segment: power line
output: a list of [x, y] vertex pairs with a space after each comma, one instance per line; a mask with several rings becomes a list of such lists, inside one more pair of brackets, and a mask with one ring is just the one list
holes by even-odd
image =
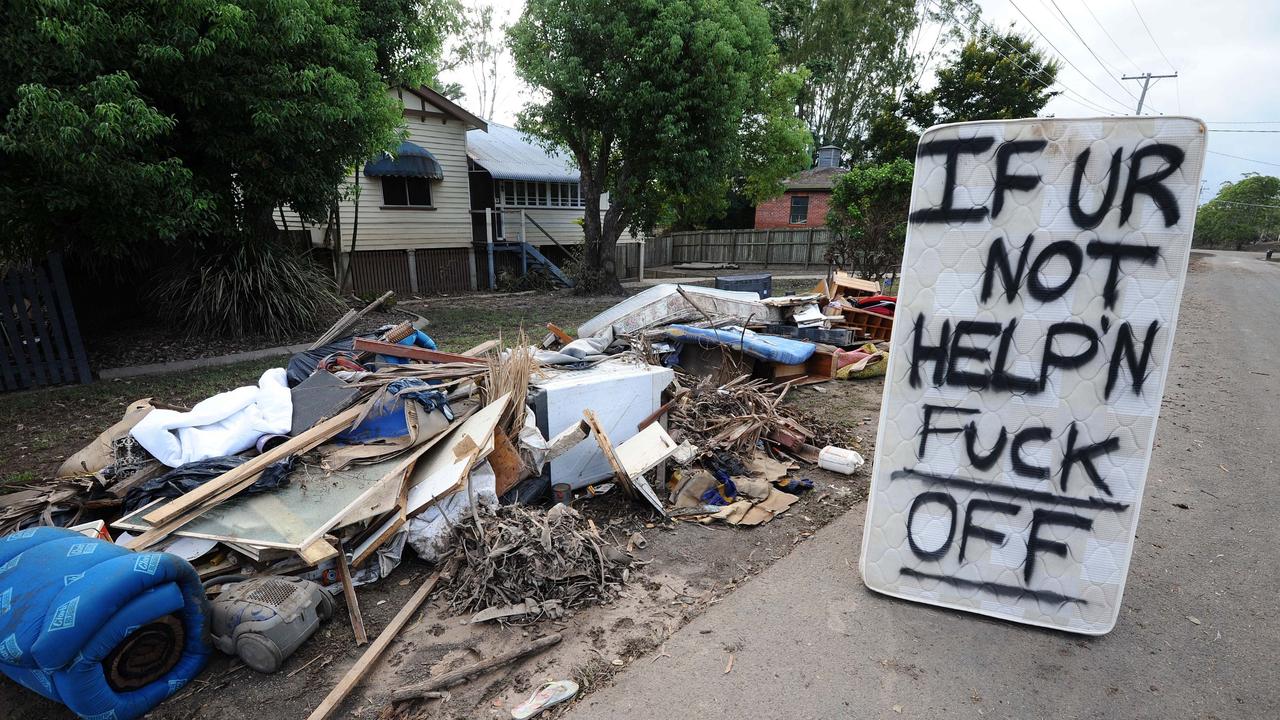
[[1115, 40], [1105, 26], [1100, 21], [1091, 9], [1085, 0], [1080, 0], [1082, 4], [1098, 26], [1112, 44], [1130, 64], [1136, 70], [1140, 69], [1138, 65], [1123, 49]]
[[[1094, 112], [1101, 112], [1105, 114], [1123, 114], [1095, 103], [1059, 80], [1055, 80], [1051, 83], [1047, 83], [1036, 75], [1047, 72], [1043, 69], [1032, 72], [1015, 59], [1009, 52], [1004, 52], [1004, 57], [1009, 60], [1022, 71], [1023, 75], [1045, 89], [1051, 89], [1051, 84], [1057, 84], [1062, 86], [1063, 90], [1059, 95], [1063, 98]], [[1007, 41], [1001, 34], [975, 14], [974, 19], [991, 33], [991, 37], [1020, 58], [1035, 66], [1037, 62], [1026, 56], [1020, 49]], [[954, 12], [946, 10], [938, 1], [936, 5], [941, 12], [945, 12], [955, 21], [959, 24], [960, 20], [955, 16]], [[1079, 99], [1072, 97], [1069, 93], [1075, 94]]]
[[1116, 68], [1107, 64], [1097, 55], [1074, 26], [1058, 4], [1056, 0], [1048, 0], [1062, 17], [1068, 28], [1077, 38], [1108, 76], [1125, 92], [1132, 98], [1136, 100], [1137, 98], [1133, 93], [1111, 74]]
[[1280, 163], [1273, 162], [1249, 158], [1230, 154], [1212, 150], [1205, 150], [1210, 154], [1212, 154], [1249, 162], [1278, 167], [1280, 167]]
[[1247, 203], [1225, 200], [1221, 200], [1214, 198], [1216, 199], [1209, 201], [1221, 204], [1249, 207], [1276, 209], [1280, 209], [1280, 205], [1259, 204], [1253, 203]]
[[1075, 65], [1061, 50], [1057, 48], [1016, 3], [1015, 0], [1009, 0], [1014, 9], [1026, 20], [1035, 31], [1065, 62], [1079, 73], [1084, 79], [1110, 99], [1123, 108], [1127, 103], [1116, 98], [1101, 87]]
[[1137, 6], [1135, 0], [1130, 0], [1133, 7], [1149, 37], [1170, 68], [1176, 72], [1176, 69], [1155, 38]]
[[[1067, 84], [1059, 78], [1055, 78], [1052, 84], [1060, 85], [1064, 90], [1060, 93], [1062, 97], [1088, 109], [1106, 114], [1125, 114], [1123, 110], [1118, 111], [1104, 106], [1091, 100], [1084, 95]], [[1030, 58], [1021, 50], [1006, 40], [1003, 34], [982, 20], [981, 16], [975, 13], [974, 19], [991, 33], [992, 37], [1007, 49], [1034, 66], [1037, 62]], [[1049, 88], [1049, 84], [1038, 78], [1019, 63], [1014, 62], [1031, 79], [1040, 83], [1042, 87]], [[1047, 73], [1045, 69], [1040, 69], [1036, 73]], [[1013, 59], [1006, 52], [1006, 58]], [[951, 12], [952, 18], [958, 20]]]

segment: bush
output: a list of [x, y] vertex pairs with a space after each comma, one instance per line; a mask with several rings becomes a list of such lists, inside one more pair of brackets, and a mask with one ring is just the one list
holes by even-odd
[[897, 159], [886, 163], [856, 166], [838, 178], [834, 187], [827, 222], [833, 234], [827, 253], [827, 260], [851, 273], [878, 280], [886, 274], [898, 271], [902, 263], [914, 167], [909, 160]]
[[267, 241], [244, 242], [224, 251], [201, 253], [203, 267], [192, 267], [188, 264], [176, 264], [170, 268], [170, 276], [157, 287], [153, 295], [158, 305], [158, 314], [166, 321], [185, 328], [190, 335], [235, 336], [258, 334], [279, 338], [318, 328], [343, 306], [334, 281], [326, 272], [307, 258], [279, 243]]

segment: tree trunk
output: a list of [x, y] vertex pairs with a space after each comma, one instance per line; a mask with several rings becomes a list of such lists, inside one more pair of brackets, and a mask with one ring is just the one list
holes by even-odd
[[615, 255], [616, 247], [622, 229], [620, 223], [621, 213], [612, 206], [602, 216], [600, 208], [603, 190], [602, 183], [590, 172], [581, 172], [581, 191], [584, 201], [584, 261], [587, 268], [598, 271], [598, 275], [576, 279], [580, 284], [576, 291], [580, 294], [625, 294], [617, 276]]

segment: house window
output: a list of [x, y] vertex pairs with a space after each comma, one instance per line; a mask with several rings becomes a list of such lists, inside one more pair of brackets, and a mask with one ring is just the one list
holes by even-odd
[[392, 206], [430, 207], [432, 205], [430, 184], [428, 178], [414, 177], [388, 177], [381, 177], [383, 194], [383, 206]]
[[556, 182], [542, 182], [511, 180], [505, 180], [500, 182], [501, 188], [501, 195], [495, 191], [499, 205], [510, 207], [582, 207], [586, 204], [582, 201], [578, 183]]
[[806, 224], [808, 214], [809, 200], [808, 196], [792, 195], [791, 199], [789, 224]]

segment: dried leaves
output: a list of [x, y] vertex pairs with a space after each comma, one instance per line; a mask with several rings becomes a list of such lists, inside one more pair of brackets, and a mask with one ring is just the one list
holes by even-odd
[[778, 390], [769, 380], [751, 379], [744, 375], [720, 385], [705, 379], [682, 376], [682, 381], [691, 383], [691, 392], [671, 411], [670, 422], [672, 427], [682, 430], [691, 441], [705, 452], [724, 450], [741, 453], [749, 453], [761, 438], [773, 430], [784, 427], [805, 436], [813, 435], [799, 421], [795, 410], [782, 404], [787, 391], [785, 386]]
[[472, 613], [488, 607], [515, 604], [531, 598], [538, 602], [558, 599], [567, 609], [610, 601], [617, 595], [630, 563], [629, 558], [602, 538], [577, 511], [561, 504], [549, 510], [520, 506], [503, 506], [493, 515], [480, 517], [479, 524], [467, 523], [455, 528], [456, 548], [463, 564], [447, 591], [448, 603], [456, 613]]

